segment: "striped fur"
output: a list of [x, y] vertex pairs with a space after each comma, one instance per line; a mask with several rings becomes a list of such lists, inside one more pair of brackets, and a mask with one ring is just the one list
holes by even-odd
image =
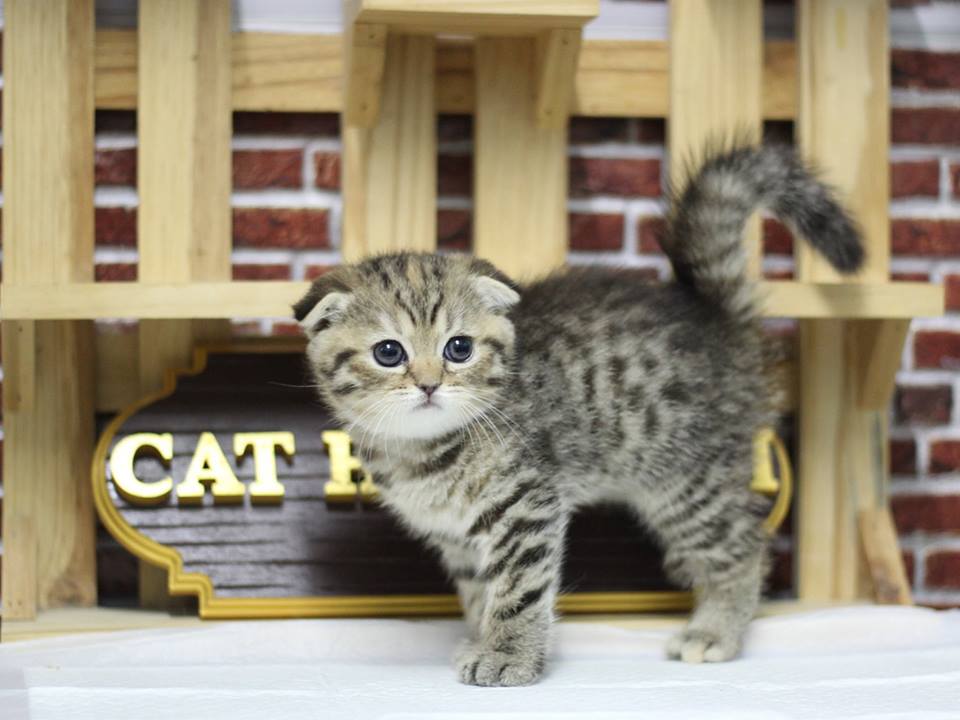
[[[680, 582], [698, 589], [698, 604], [688, 626], [669, 644], [669, 655], [689, 661], [720, 661], [734, 656], [757, 602], [765, 567], [765, 536], [760, 525], [769, 504], [750, 492], [752, 437], [758, 428], [771, 422], [774, 390], [766, 378], [764, 340], [753, 315], [742, 267], [712, 249], [735, 242], [748, 210], [761, 201], [780, 209], [801, 228], [825, 229], [816, 242], [844, 270], [857, 265], [853, 229], [822, 189], [789, 158], [765, 151], [741, 151], [711, 160], [672, 213], [670, 251], [678, 269], [679, 282], [651, 286], [629, 270], [571, 269], [518, 289], [487, 263], [456, 256], [397, 254], [343, 266], [320, 278], [295, 310], [309, 337], [308, 356], [321, 396], [344, 423], [382, 488], [384, 503], [440, 554], [459, 591], [471, 635], [455, 663], [461, 681], [483, 685], [520, 685], [536, 681], [545, 667], [568, 520], [578, 506], [613, 501], [627, 504], [664, 545], [666, 570]], [[372, 348], [387, 338], [402, 343], [408, 357], [398, 367], [386, 368], [375, 363]], [[474, 355], [464, 364], [443, 357], [445, 342], [456, 335], [474, 338]], [[421, 386], [436, 386], [429, 405]], [[765, 183], [741, 175], [765, 172]]]
[[841, 271], [847, 273], [856, 271], [863, 264], [864, 248], [855, 223], [831, 195], [789, 148], [773, 146], [739, 148], [708, 157], [695, 177], [675, 199], [668, 217], [667, 231], [661, 243], [673, 265], [677, 279], [727, 310], [734, 317], [752, 319], [756, 312], [754, 288], [747, 278], [747, 259], [742, 240], [744, 225], [752, 213], [762, 207], [770, 209]]

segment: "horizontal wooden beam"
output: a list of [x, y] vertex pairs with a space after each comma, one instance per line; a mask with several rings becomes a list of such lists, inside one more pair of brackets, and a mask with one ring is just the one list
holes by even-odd
[[[250, 111], [340, 112], [343, 108], [341, 36], [262, 33], [234, 33], [232, 45], [233, 110]], [[585, 116], [665, 117], [668, 113], [668, 87], [669, 61], [666, 41], [584, 40], [579, 56], [569, 114]], [[104, 109], [135, 109], [137, 100], [137, 32], [126, 30], [101, 30], [96, 33], [96, 107]], [[436, 105], [439, 113], [473, 113], [475, 98], [474, 59], [473, 42], [458, 40], [438, 41], [436, 61]], [[774, 41], [764, 44], [762, 111], [766, 119], [792, 119], [796, 109], [796, 61], [794, 43], [787, 41]]]
[[487, 0], [351, 0], [346, 3], [345, 20], [349, 23], [385, 23], [403, 33], [481, 33], [485, 35], [524, 35], [555, 28], [579, 28], [597, 16], [599, 9], [599, 0], [513, 0], [509, 2], [491, 2]]
[[[292, 316], [291, 307], [308, 289], [307, 281], [234, 281], [230, 282], [201, 282], [190, 284], [149, 284], [134, 282], [82, 283], [53, 286], [38, 285], [4, 286], [0, 298], [0, 311], [3, 319], [15, 319], [198, 318], [288, 318]], [[944, 298], [942, 285], [905, 282], [874, 284], [820, 284], [789, 281], [759, 282], [763, 316], [769, 317], [822, 318], [904, 318], [937, 316], [943, 313]]]

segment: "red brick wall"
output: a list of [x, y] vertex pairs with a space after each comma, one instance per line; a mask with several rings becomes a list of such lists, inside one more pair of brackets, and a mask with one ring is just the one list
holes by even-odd
[[[917, 600], [930, 605], [960, 605], [960, 414], [955, 397], [960, 384], [960, 53], [897, 49], [892, 54], [893, 97], [891, 171], [891, 235], [894, 276], [946, 283], [949, 315], [913, 323], [892, 408], [891, 467], [894, 511]], [[234, 120], [234, 277], [241, 279], [307, 279], [338, 262], [341, 218], [339, 125], [334, 115], [238, 113]], [[661, 223], [665, 124], [661, 119], [574, 118], [570, 130], [569, 262], [625, 264], [647, 268], [652, 277], [666, 278], [668, 269], [655, 240]], [[136, 124], [132, 113], [100, 112], [97, 119], [96, 196], [97, 280], [131, 280], [136, 278]], [[469, 251], [471, 242], [472, 128], [469, 117], [443, 117], [438, 124], [438, 245], [444, 251]], [[792, 239], [781, 225], [765, 222], [765, 274], [777, 278], [792, 277]], [[777, 587], [789, 586], [791, 540], [787, 532], [777, 538]], [[296, 333], [293, 323], [237, 321], [237, 333]], [[790, 139], [790, 123], [769, 123], [765, 131], [771, 139]], [[776, 326], [789, 337], [793, 325], [781, 322]]]

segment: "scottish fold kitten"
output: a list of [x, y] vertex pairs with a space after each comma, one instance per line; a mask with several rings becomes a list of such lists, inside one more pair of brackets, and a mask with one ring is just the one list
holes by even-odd
[[765, 371], [765, 343], [741, 237], [745, 221], [760, 206], [771, 209], [843, 273], [857, 271], [865, 254], [855, 225], [822, 184], [786, 148], [741, 148], [710, 157], [671, 203], [663, 246], [676, 275], [667, 285], [646, 283], [630, 270], [576, 267], [518, 286], [486, 261], [460, 256], [398, 253], [339, 267], [318, 279], [294, 311], [309, 339], [307, 354], [321, 396], [350, 432], [381, 489], [383, 502], [440, 555], [458, 590], [471, 636], [455, 658], [459, 680], [476, 685], [522, 685], [536, 682], [545, 668], [568, 521], [577, 507], [606, 500], [626, 504], [663, 545], [666, 572], [678, 582], [696, 590], [696, 606], [688, 625], [668, 643], [668, 656], [690, 662], [723, 661], [735, 656], [757, 604], [766, 567], [766, 536], [761, 526], [769, 502], [750, 491], [753, 435], [772, 421], [774, 389]]

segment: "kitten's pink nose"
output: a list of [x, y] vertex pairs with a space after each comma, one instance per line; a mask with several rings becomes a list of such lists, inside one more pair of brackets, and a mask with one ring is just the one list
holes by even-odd
[[437, 385], [419, 385], [418, 387], [422, 390], [429, 400], [437, 388]]

